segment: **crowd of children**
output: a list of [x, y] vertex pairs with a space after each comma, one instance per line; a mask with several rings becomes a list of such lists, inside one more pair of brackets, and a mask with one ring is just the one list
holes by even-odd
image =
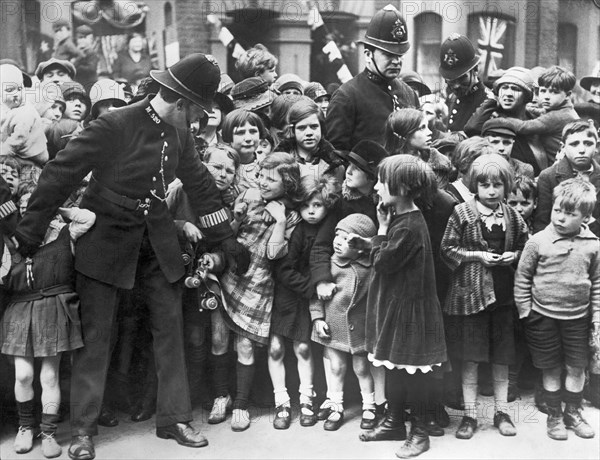
[[[529, 70], [515, 66], [490, 85], [493, 93], [469, 118], [462, 133], [448, 133], [442, 118], [411, 106], [394, 111], [381, 129], [386, 134], [381, 143], [362, 139], [348, 151], [336, 150], [327, 139], [327, 105], [332, 95], [318, 82], [308, 83], [289, 73], [277, 78], [278, 59], [259, 44], [240, 57], [236, 68], [245, 79], [235, 84], [223, 75], [212, 116], [194, 130], [198, 155], [214, 179], [238, 241], [250, 251], [250, 268], [243, 274], [219, 250], [208, 252], [180, 184], [170, 183], [168, 201], [189, 266], [183, 305], [190, 388], [202, 388], [211, 405], [209, 424], [223, 423], [230, 413], [233, 432], [250, 428], [251, 390], [259, 372], [267, 371], [273, 386], [274, 429], [290, 428], [293, 401], [298, 393], [300, 425], [310, 427], [324, 420], [324, 430], [335, 431], [342, 425], [349, 362], [358, 380], [362, 405], [360, 440], [407, 440], [395, 454], [404, 459], [430, 449], [430, 436], [441, 436], [448, 425], [449, 394], [459, 395], [452, 403], [464, 411], [455, 437], [468, 440], [478, 431], [480, 389], [490, 368], [494, 405], [493, 424], [504, 437], [518, 434], [509, 406], [517, 395], [523, 367], [529, 362], [541, 372], [532, 378], [540, 389], [539, 408], [548, 414], [547, 436], [566, 440], [568, 428], [584, 439], [596, 435], [581, 413], [583, 394], [596, 407], [600, 402], [599, 345], [600, 323], [600, 229], [598, 120], [581, 119], [571, 98], [577, 78], [566, 69], [554, 65], [534, 80]], [[67, 202], [49, 228], [43, 249], [32, 259], [20, 258], [12, 233], [17, 218], [24, 213], [42, 167], [93, 120], [130, 102], [116, 81], [101, 79], [89, 91], [73, 80], [75, 69], [69, 61], [54, 58], [39, 65], [35, 83], [14, 64], [1, 64], [0, 228], [4, 238], [2, 261], [1, 349], [13, 368], [19, 428], [14, 445], [16, 453], [31, 451], [36, 430], [33, 358], [41, 358], [42, 452], [48, 459], [62, 453], [54, 437], [59, 419], [61, 355], [84, 345], [79, 327], [79, 304], [73, 285], [73, 244], [94, 222], [94, 216], [76, 207], [87, 183]], [[598, 104], [599, 77], [585, 77], [580, 83]], [[283, 357], [294, 354], [299, 386], [289, 389], [291, 368]], [[141, 81], [136, 98], [152, 97], [152, 79]], [[258, 351], [266, 348], [267, 367], [258, 366]], [[232, 348], [238, 357], [234, 365], [229, 357]], [[324, 372], [325, 387], [320, 383], [318, 372]]]

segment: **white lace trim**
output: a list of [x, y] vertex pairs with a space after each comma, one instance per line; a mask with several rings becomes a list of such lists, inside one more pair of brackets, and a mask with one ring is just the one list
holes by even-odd
[[375, 359], [372, 353], [368, 353], [368, 359], [375, 367], [379, 367], [383, 366], [389, 370], [396, 369], [401, 369], [406, 370], [406, 372], [412, 375], [419, 369], [422, 373], [432, 372], [434, 366], [441, 366], [443, 363], [437, 363], [429, 365], [425, 365], [417, 366], [413, 365], [395, 364], [387, 360], [381, 360]]

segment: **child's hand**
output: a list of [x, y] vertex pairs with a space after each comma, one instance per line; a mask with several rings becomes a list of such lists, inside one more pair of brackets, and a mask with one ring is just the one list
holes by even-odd
[[386, 206], [383, 202], [380, 202], [377, 207], [377, 217], [379, 224], [379, 229], [384, 228], [386, 233], [392, 219], [392, 211], [391, 207]]
[[183, 226], [183, 231], [186, 238], [189, 242], [193, 243], [197, 243], [203, 239], [203, 234], [195, 225], [190, 222], [186, 222]]
[[199, 260], [202, 267], [208, 272], [209, 272], [213, 271], [215, 266], [215, 262], [211, 254], [206, 253], [201, 256]]
[[347, 243], [349, 247], [353, 249], [357, 249], [361, 253], [366, 253], [371, 251], [372, 246], [370, 238], [364, 238], [356, 234], [352, 233], [348, 235]]
[[480, 256], [482, 264], [487, 267], [491, 267], [499, 265], [501, 260], [501, 255], [489, 252], [481, 251]]
[[239, 202], [235, 204], [233, 211], [233, 216], [236, 221], [242, 221], [246, 214], [248, 209], [248, 204], [244, 202]]
[[285, 209], [285, 205], [279, 201], [274, 200], [267, 203], [265, 207], [265, 211], [269, 213], [273, 217], [277, 223], [281, 223], [286, 221]]
[[324, 320], [320, 319], [316, 320], [315, 319], [314, 326], [315, 330], [318, 337], [322, 339], [327, 340], [331, 339], [330, 330], [328, 325]]
[[330, 300], [333, 296], [336, 290], [336, 286], [335, 283], [326, 282], [322, 282], [316, 285], [316, 290], [317, 296], [319, 300]]
[[500, 260], [499, 264], [502, 265], [510, 265], [514, 263], [516, 259], [516, 253], [514, 252], [507, 251], [502, 254]]

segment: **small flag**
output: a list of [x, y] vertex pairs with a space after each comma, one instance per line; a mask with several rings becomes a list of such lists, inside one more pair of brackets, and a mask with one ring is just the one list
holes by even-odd
[[223, 26], [221, 20], [217, 16], [213, 14], [209, 14], [207, 17], [208, 22], [213, 25], [218, 32], [218, 37], [222, 44], [229, 49], [233, 58], [237, 60], [245, 51], [245, 50], [237, 41], [233, 35], [228, 28]]

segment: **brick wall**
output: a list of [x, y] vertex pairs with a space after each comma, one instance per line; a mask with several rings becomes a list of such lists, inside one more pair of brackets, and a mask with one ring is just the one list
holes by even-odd
[[557, 60], [558, 38], [557, 30], [559, 19], [559, 0], [544, 0], [540, 5], [539, 14], [540, 12], [540, 28], [539, 41], [538, 64], [544, 67], [548, 67], [556, 64]]
[[177, 22], [177, 31], [179, 40], [180, 54], [182, 58], [187, 55], [194, 52], [201, 52], [208, 53], [210, 50], [209, 42], [210, 32], [206, 19], [206, 9], [203, 1], [199, 0], [177, 0], [175, 5]]

